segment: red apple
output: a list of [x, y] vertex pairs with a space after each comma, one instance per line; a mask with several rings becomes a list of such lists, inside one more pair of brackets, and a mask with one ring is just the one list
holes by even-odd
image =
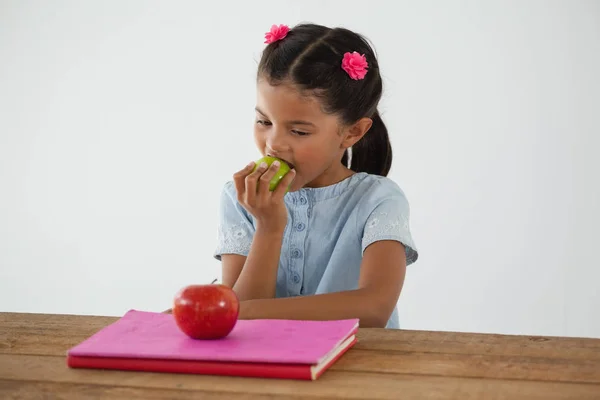
[[239, 299], [233, 290], [227, 286], [220, 284], [205, 284], [201, 285], [191, 285], [183, 288], [175, 295], [173, 310], [173, 315], [179, 329], [191, 338], [198, 339], [217, 339], [226, 337], [233, 329], [237, 321], [239, 313]]

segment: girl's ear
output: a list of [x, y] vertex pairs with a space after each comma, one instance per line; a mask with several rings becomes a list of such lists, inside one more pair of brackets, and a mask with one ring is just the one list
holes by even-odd
[[344, 140], [342, 141], [341, 148], [346, 149], [352, 147], [356, 143], [366, 134], [372, 125], [372, 119], [365, 117], [348, 127], [344, 131]]

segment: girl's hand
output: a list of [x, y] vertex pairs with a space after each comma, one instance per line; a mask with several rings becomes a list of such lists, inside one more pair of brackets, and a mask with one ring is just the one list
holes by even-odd
[[254, 172], [252, 171], [256, 163], [251, 163], [242, 170], [234, 174], [233, 179], [235, 183], [237, 194], [237, 200], [248, 212], [252, 214], [257, 221], [259, 227], [271, 230], [283, 232], [287, 223], [287, 210], [284, 201], [284, 196], [287, 189], [295, 177], [295, 170], [290, 170], [279, 183], [272, 193], [269, 189], [269, 183], [279, 168], [279, 162], [275, 161], [268, 169], [266, 163], [262, 162]]

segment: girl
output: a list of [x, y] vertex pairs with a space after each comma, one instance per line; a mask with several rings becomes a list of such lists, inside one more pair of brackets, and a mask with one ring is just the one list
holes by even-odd
[[376, 109], [383, 90], [377, 58], [365, 38], [349, 30], [302, 23], [290, 30], [286, 25], [273, 26], [265, 36], [267, 45], [258, 66], [256, 114], [254, 137], [260, 153], [286, 161], [292, 168], [274, 191], [269, 191], [269, 182], [280, 165], [276, 162], [270, 167], [263, 163], [255, 169], [254, 161], [235, 174], [232, 181], [225, 184], [221, 197], [218, 245], [214, 256], [222, 262], [222, 281], [236, 292], [240, 300], [240, 319], [268, 318], [317, 320], [359, 318], [361, 327], [398, 328], [397, 302], [404, 282], [406, 266], [416, 261], [418, 256], [409, 228], [409, 206], [403, 191], [392, 181], [386, 177], [392, 162], [392, 152], [386, 128]]

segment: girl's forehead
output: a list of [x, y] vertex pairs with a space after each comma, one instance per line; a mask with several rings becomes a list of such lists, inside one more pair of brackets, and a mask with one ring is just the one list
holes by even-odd
[[316, 97], [302, 92], [297, 88], [290, 84], [283, 84], [273, 85], [264, 80], [260, 80], [257, 84], [257, 109], [266, 114], [291, 115], [296, 115], [301, 114], [314, 117], [323, 115], [320, 103]]

